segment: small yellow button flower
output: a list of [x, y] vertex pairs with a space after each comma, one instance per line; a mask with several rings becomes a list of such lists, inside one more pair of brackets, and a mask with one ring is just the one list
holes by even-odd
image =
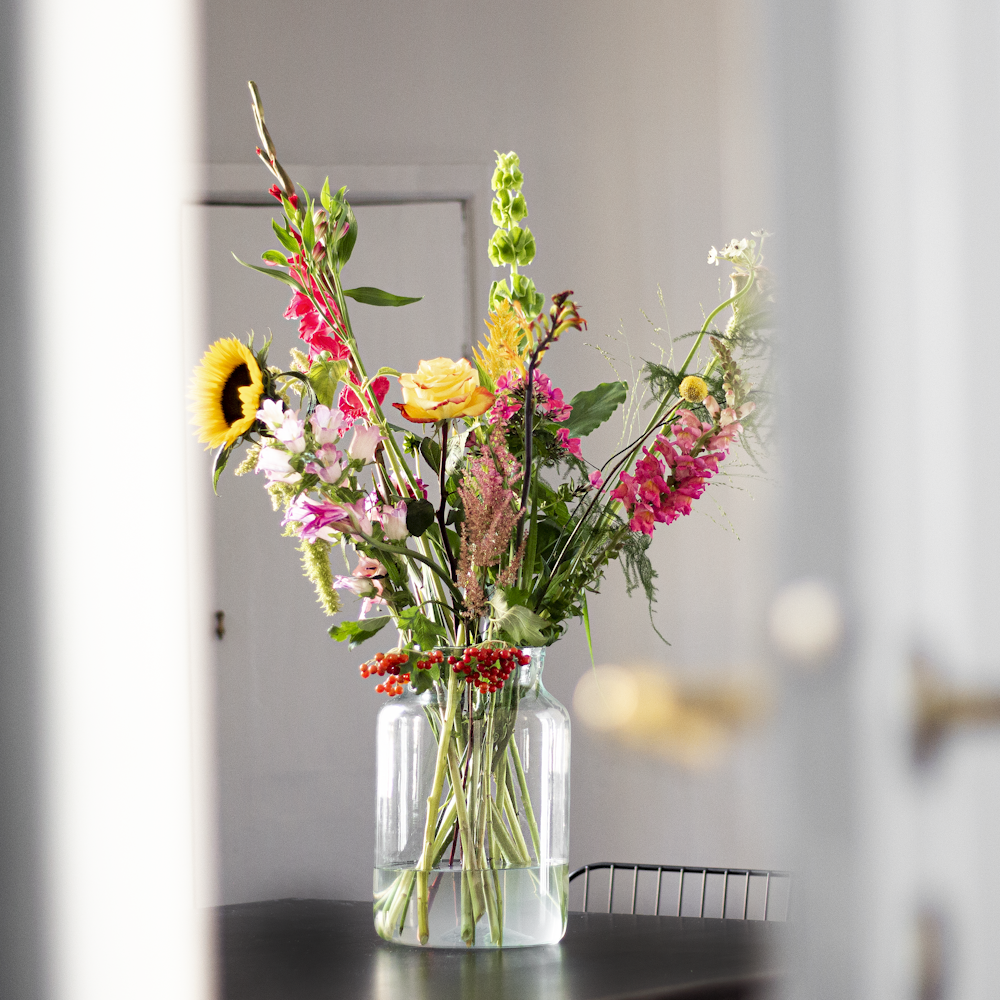
[[707, 382], [701, 377], [692, 375], [684, 378], [680, 384], [679, 389], [680, 396], [685, 400], [692, 403], [700, 403], [707, 397], [709, 390]]

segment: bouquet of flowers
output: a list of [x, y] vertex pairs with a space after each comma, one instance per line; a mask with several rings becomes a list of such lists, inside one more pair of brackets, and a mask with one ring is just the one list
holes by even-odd
[[[541, 368], [547, 352], [565, 338], [573, 342], [587, 326], [569, 290], [545, 300], [522, 270], [536, 254], [517, 155], [498, 155], [492, 180], [494, 232], [487, 251], [494, 266], [510, 269], [490, 290], [486, 336], [469, 359], [432, 358], [409, 374], [393, 369], [390, 357], [373, 370], [363, 358], [364, 337], [353, 329], [347, 299], [380, 307], [415, 302], [372, 287], [345, 288], [342, 279], [359, 232], [344, 188], [332, 193], [328, 180], [316, 199], [293, 183], [276, 156], [255, 86], [251, 83], [260, 157], [275, 179], [270, 190], [284, 213], [272, 226], [280, 248], [267, 251], [255, 269], [291, 287], [286, 318], [297, 320], [302, 343], [285, 371], [268, 363], [269, 342], [259, 346], [231, 337], [212, 344], [195, 375], [196, 418], [203, 441], [216, 450], [213, 485], [238, 447], [248, 445], [236, 474], [261, 473], [286, 533], [298, 541], [303, 565], [326, 615], [339, 615], [348, 592], [361, 600], [360, 613], [332, 624], [331, 638], [355, 646], [392, 634], [359, 668], [389, 697], [433, 691], [427, 712], [438, 745], [419, 863], [397, 877], [376, 902], [376, 925], [391, 938], [415, 904], [419, 941], [427, 941], [428, 874], [456, 841], [469, 872], [529, 864], [533, 852], [519, 820], [534, 834], [533, 806], [507, 720], [517, 709], [520, 671], [530, 658], [526, 648], [548, 646], [577, 618], [589, 629], [588, 603], [612, 559], [622, 562], [629, 590], [640, 586], [652, 602], [655, 575], [646, 552], [655, 528], [687, 514], [753, 420], [754, 392], [741, 365], [760, 354], [768, 297], [759, 247], [763, 234], [711, 251], [709, 262], [732, 264], [732, 292], [705, 319], [680, 364], [646, 362], [633, 386], [616, 378], [567, 399]], [[495, 882], [471, 880], [462, 937], [467, 941], [485, 912], [495, 942], [502, 933], [502, 898]], [[622, 406], [636, 432], [599, 466], [585, 459], [581, 442]], [[339, 576], [330, 564], [337, 548], [354, 559]], [[402, 401], [383, 407], [394, 379]], [[490, 745], [470, 736], [478, 722]], [[472, 754], [476, 789], [466, 788]], [[712, 325], [728, 309], [724, 330]]]

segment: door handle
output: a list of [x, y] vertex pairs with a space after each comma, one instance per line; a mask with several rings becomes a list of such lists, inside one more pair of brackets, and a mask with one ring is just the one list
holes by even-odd
[[930, 662], [925, 657], [917, 656], [912, 662], [915, 705], [914, 751], [918, 760], [925, 760], [932, 756], [940, 746], [944, 738], [960, 728], [1000, 724], [1000, 690], [951, 688], [937, 677]]

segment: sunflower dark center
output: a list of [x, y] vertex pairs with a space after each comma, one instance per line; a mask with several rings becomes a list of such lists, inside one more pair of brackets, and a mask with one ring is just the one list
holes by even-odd
[[247, 363], [241, 363], [232, 372], [223, 386], [221, 397], [222, 412], [226, 423], [231, 426], [237, 421], [243, 417], [242, 402], [239, 393], [239, 388], [253, 384]]

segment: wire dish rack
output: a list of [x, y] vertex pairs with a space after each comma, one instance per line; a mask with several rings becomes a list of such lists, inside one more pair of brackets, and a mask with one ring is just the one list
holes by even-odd
[[[660, 916], [720, 917], [729, 919], [787, 921], [789, 912], [791, 873], [773, 870], [655, 865], [612, 862], [598, 862], [582, 866], [570, 874], [570, 908], [587, 912], [645, 914]], [[582, 905], [573, 906], [574, 896], [578, 902], [582, 895]]]

